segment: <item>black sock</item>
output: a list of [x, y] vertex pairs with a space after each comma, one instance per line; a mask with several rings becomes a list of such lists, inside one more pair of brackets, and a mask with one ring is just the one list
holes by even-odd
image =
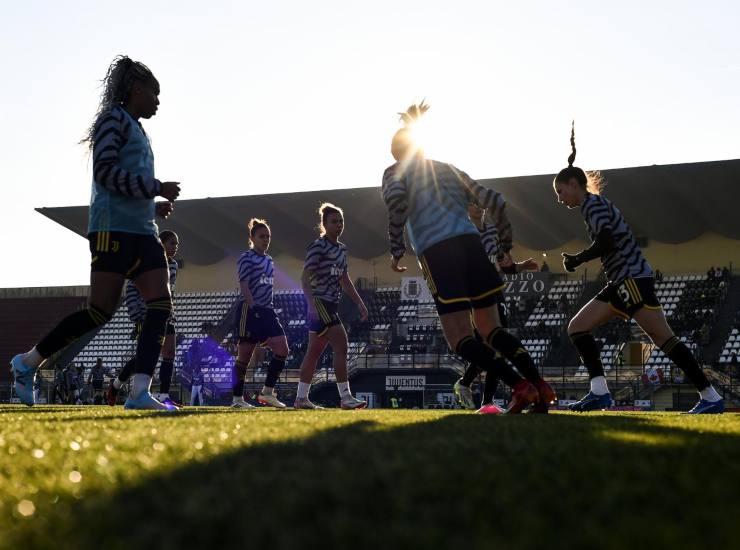
[[233, 388], [233, 397], [239, 397], [243, 396], [244, 391], [245, 379], [246, 372], [248, 364], [237, 360], [235, 361], [233, 373], [234, 373]]
[[146, 315], [138, 341], [136, 356], [136, 374], [153, 375], [165, 336], [167, 322], [172, 312], [172, 303], [170, 297], [162, 297], [146, 302]]
[[532, 383], [542, 379], [530, 355], [519, 340], [509, 333], [504, 329], [499, 327], [491, 332], [488, 337], [487, 341], [491, 347], [500, 352], [508, 361], [512, 363], [523, 377]]
[[[475, 378], [479, 376], [483, 369], [477, 366], [470, 364], [465, 371], [461, 380], [460, 379], [460, 384], [464, 386], [469, 388], [472, 384]], [[485, 342], [477, 329], [474, 329], [473, 335], [477, 342]]]
[[596, 341], [592, 334], [587, 331], [573, 333], [569, 335], [572, 342], [579, 354], [583, 363], [586, 368], [591, 379], [600, 376], [604, 376], [604, 372], [602, 363], [600, 359], [600, 355]]
[[522, 380], [507, 363], [497, 363], [495, 351], [484, 344], [477, 341], [471, 336], [467, 336], [458, 342], [456, 349], [456, 353], [472, 364], [476, 365], [486, 371], [487, 375], [492, 374], [511, 387], [512, 387]]
[[285, 365], [286, 357], [284, 356], [273, 355], [273, 357], [268, 367], [268, 371], [264, 385], [269, 388], [274, 388], [281, 373]]
[[460, 381], [461, 386], [470, 387], [475, 379], [483, 370], [476, 365], [470, 364], [465, 371]]
[[136, 357], [134, 356], [125, 364], [121, 371], [118, 375], [118, 379], [121, 383], [125, 383], [132, 375], [135, 371], [136, 361]]
[[711, 386], [709, 382], [689, 348], [677, 337], [673, 336], [666, 341], [660, 348], [666, 356], [682, 370], [699, 391]]
[[78, 311], [66, 317], [58, 323], [56, 327], [41, 340], [36, 346], [37, 351], [43, 358], [47, 358], [75, 341], [88, 332], [107, 323], [111, 319], [111, 315], [92, 305], [86, 309]]
[[[493, 399], [499, 383], [499, 380], [492, 372], [486, 373], [486, 375], [482, 400], [482, 404], [488, 404], [493, 402]], [[496, 362], [505, 363], [504, 358], [497, 355]]]
[[169, 393], [174, 363], [174, 359], [166, 359], [162, 358], [159, 371], [160, 385], [160, 393]]

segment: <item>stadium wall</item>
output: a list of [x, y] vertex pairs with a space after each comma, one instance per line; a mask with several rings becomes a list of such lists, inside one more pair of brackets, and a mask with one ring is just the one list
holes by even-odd
[[[740, 240], [733, 240], [711, 233], [706, 233], [696, 239], [682, 244], [670, 244], [648, 241], [648, 246], [643, 249], [647, 259], [655, 269], [659, 269], [666, 275], [686, 273], [703, 273], [711, 266], [740, 266]], [[184, 292], [233, 290], [238, 287], [236, 272], [236, 257], [228, 257], [218, 263], [205, 266], [186, 264], [178, 276], [177, 290]], [[384, 255], [370, 260], [349, 257], [349, 270], [353, 281], [362, 276], [372, 282], [376, 277], [378, 286], [399, 286], [400, 275], [390, 269], [388, 256]], [[515, 245], [513, 252], [514, 258], [521, 261], [531, 256], [541, 263], [544, 252], [551, 270], [556, 273], [563, 273], [560, 257], [562, 251], [576, 252], [587, 246], [586, 240], [574, 240], [559, 248], [545, 251], [528, 249]], [[275, 281], [275, 289], [291, 289], [300, 288], [300, 277], [304, 259], [285, 255], [279, 255], [274, 258], [277, 266]], [[404, 260], [408, 270], [404, 276], [420, 276], [421, 272], [414, 257], [410, 256]], [[595, 278], [599, 269], [597, 262], [590, 262], [587, 267], [588, 278]], [[351, 253], [351, 243], [347, 243]]]

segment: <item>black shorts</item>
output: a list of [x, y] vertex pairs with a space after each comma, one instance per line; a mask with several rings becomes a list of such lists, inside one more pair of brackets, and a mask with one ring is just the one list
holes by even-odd
[[595, 299], [602, 302], [608, 303], [615, 313], [626, 320], [631, 318], [637, 311], [644, 307], [650, 309], [661, 309], [661, 305], [655, 293], [653, 277], [642, 277], [638, 278], [628, 278], [618, 284], [610, 283], [598, 293]]
[[243, 301], [241, 309], [241, 313], [239, 325], [238, 339], [238, 343], [262, 344], [271, 338], [285, 335], [284, 330], [274, 309], [265, 307], [250, 306]]
[[167, 269], [168, 265], [163, 246], [157, 236], [122, 232], [95, 232], [88, 235], [91, 256], [91, 271], [96, 272], [111, 272], [120, 274], [129, 279], [135, 279], [141, 273], [156, 269]]
[[500, 300], [505, 285], [494, 265], [486, 255], [479, 236], [467, 234], [447, 239], [426, 249], [419, 260], [425, 278], [434, 299], [438, 313], [443, 314], [472, 309], [480, 309], [492, 306]]
[[103, 382], [102, 380], [98, 381], [93, 380], [92, 385], [94, 391], [102, 391], [103, 389]]
[[317, 314], [317, 319], [312, 321], [309, 326], [309, 331], [317, 334], [317, 336], [324, 336], [330, 327], [341, 324], [341, 321], [338, 315], [338, 303], [328, 301], [318, 298], [314, 298], [314, 303]]

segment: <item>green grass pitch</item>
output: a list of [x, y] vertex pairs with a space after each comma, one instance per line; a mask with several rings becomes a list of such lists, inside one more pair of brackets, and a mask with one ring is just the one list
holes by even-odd
[[34, 407], [4, 406], [0, 408], [0, 548], [102, 548], [400, 548], [738, 548], [740, 538], [740, 415], [690, 417], [669, 413], [622, 413], [483, 416], [457, 411], [368, 410], [364, 411], [233, 411], [220, 408], [193, 408], [176, 414], [132, 413], [117, 407]]

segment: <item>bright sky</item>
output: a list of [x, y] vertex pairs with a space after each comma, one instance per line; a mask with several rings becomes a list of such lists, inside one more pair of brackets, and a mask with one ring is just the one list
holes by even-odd
[[576, 118], [579, 164], [585, 168], [607, 168], [736, 158], [740, 123], [740, 3], [729, 1], [624, 1], [617, 3], [582, 1], [377, 1], [163, 2], [130, 0], [126, 3], [28, 0], [4, 6], [0, 26], [0, 90], [1, 158], [0, 245], [5, 268], [0, 271], [0, 287], [88, 284], [89, 254], [86, 241], [35, 212], [33, 207], [79, 205], [89, 202], [91, 171], [85, 149], [78, 144], [98, 105], [98, 83], [115, 54], [124, 53], [149, 65], [161, 83], [160, 114], [143, 124], [152, 137], [158, 178], [182, 182], [181, 199], [379, 185], [383, 169], [391, 163], [388, 144], [398, 126], [396, 112], [425, 97], [432, 107], [426, 123], [436, 134], [426, 153], [482, 178], [556, 172], [567, 160], [570, 118]]

